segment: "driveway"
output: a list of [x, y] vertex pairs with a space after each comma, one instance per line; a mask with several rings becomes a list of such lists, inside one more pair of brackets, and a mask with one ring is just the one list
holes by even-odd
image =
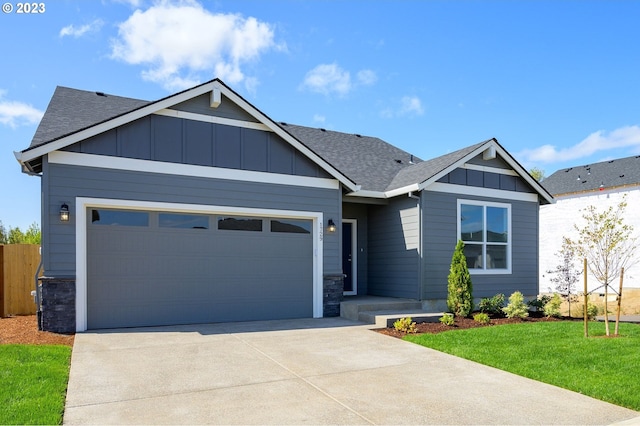
[[584, 424], [610, 424], [636, 418], [640, 413], [441, 353], [371, 331], [371, 327], [339, 318], [333, 318], [110, 330], [76, 334], [64, 418], [64, 424]]

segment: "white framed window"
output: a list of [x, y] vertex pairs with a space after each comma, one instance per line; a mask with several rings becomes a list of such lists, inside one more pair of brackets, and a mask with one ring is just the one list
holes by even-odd
[[471, 274], [511, 274], [511, 248], [512, 244], [511, 221], [511, 205], [504, 203], [484, 202], [480, 201], [459, 199], [457, 206], [457, 215], [458, 221], [457, 238], [465, 243], [464, 251], [468, 268]]

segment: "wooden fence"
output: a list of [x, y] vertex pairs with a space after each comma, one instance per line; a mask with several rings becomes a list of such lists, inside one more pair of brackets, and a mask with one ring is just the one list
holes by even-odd
[[8, 245], [0, 245], [0, 317], [4, 317], [12, 315], [28, 315], [36, 313], [36, 305], [30, 291], [35, 290], [35, 284], [34, 277], [40, 262], [39, 245], [17, 244], [10, 244]]

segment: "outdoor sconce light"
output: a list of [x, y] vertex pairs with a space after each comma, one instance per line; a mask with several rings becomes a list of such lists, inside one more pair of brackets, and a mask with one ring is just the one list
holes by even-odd
[[60, 221], [63, 222], [68, 222], [69, 220], [69, 208], [67, 204], [65, 203], [63, 203], [60, 208], [59, 214], [60, 216]]
[[335, 224], [332, 219], [329, 219], [328, 221], [327, 228], [327, 232], [332, 233], [334, 233], [335, 232], [337, 228]]

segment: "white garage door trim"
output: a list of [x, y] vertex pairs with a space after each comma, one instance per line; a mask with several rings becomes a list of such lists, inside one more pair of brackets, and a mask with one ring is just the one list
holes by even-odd
[[313, 220], [313, 318], [321, 318], [323, 314], [322, 294], [323, 278], [323, 212], [298, 211], [252, 208], [172, 203], [77, 197], [75, 205], [76, 229], [76, 332], [87, 331], [87, 208], [123, 208], [133, 210], [167, 211], [183, 213], [194, 213], [261, 216]]

